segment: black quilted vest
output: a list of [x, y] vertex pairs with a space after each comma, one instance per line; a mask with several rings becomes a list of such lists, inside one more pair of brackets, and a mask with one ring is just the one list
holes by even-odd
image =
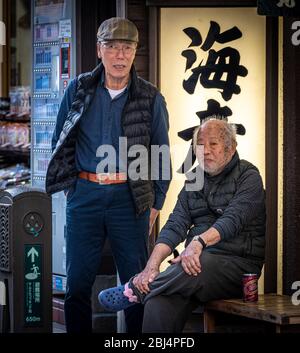
[[[76, 181], [78, 173], [75, 163], [76, 142], [79, 120], [84, 118], [84, 114], [89, 106], [95, 93], [98, 81], [104, 68], [101, 63], [91, 72], [82, 74], [78, 77], [76, 94], [51, 159], [49, 163], [46, 178], [46, 192], [52, 194], [67, 189]], [[128, 99], [125, 105], [122, 115], [122, 124], [123, 136], [127, 137], [128, 151], [131, 146], [139, 144], [145, 146], [149, 152], [148, 165], [149, 176], [148, 180], [128, 180], [136, 210], [137, 215], [152, 207], [154, 200], [154, 191], [152, 182], [150, 179], [150, 147], [151, 133], [152, 113], [154, 101], [158, 91], [153, 85], [137, 76], [134, 67], [132, 67], [131, 74], [131, 82]], [[128, 157], [128, 170], [133, 161], [137, 158], [135, 157]]]
[[[228, 174], [215, 177], [209, 189], [209, 193], [205, 196], [203, 190], [200, 191], [188, 192], [187, 204], [194, 226], [190, 230], [187, 236], [187, 245], [194, 236], [202, 233], [209, 229], [224, 212], [237, 190], [238, 181], [241, 175], [247, 170], [252, 169], [257, 170], [256, 167], [247, 161], [238, 159], [237, 154], [234, 159], [235, 161], [234, 166]], [[264, 205], [262, 205], [261, 214], [244, 227], [239, 234], [226, 241], [222, 241], [208, 248], [212, 252], [227, 254], [234, 254], [243, 257], [263, 261], [265, 254], [265, 226], [266, 218]], [[207, 184], [208, 180], [205, 180], [205, 185]]]

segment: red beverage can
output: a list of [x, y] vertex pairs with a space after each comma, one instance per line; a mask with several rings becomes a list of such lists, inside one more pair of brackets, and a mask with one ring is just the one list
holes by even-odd
[[258, 301], [258, 275], [256, 274], [244, 274], [243, 277], [243, 298], [244, 302], [254, 302]]

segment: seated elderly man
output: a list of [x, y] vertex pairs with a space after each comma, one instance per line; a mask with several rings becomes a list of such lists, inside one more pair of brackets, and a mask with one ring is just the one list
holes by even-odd
[[[236, 149], [236, 137], [234, 128], [225, 121], [215, 119], [204, 122], [195, 132], [194, 145], [203, 145], [204, 182], [203, 189], [196, 191], [187, 191], [186, 183], [179, 195], [177, 203], [167, 222], [161, 231], [153, 251], [144, 270], [129, 281], [126, 285], [104, 290], [99, 295], [100, 303], [109, 310], [121, 310], [137, 302], [142, 302], [145, 306], [143, 326], [143, 332], [181, 332], [190, 313], [197, 305], [211, 300], [242, 296], [242, 274], [247, 273], [256, 273], [259, 277], [264, 261], [265, 235], [265, 196], [262, 180], [257, 168], [247, 161], [240, 159]], [[159, 273], [160, 264], [170, 255], [177, 245], [186, 239], [186, 246], [184, 250], [163, 273]], [[195, 149], [198, 160], [202, 158]]]

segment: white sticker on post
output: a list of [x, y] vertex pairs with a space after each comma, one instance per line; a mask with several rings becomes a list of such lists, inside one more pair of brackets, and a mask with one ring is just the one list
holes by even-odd
[[68, 20], [63, 20], [59, 21], [59, 38], [71, 38], [72, 33], [71, 28], [71, 19], [66, 19]]

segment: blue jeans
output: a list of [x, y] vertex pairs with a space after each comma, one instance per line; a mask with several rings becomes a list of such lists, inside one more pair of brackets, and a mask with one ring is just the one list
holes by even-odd
[[[66, 327], [68, 332], [92, 332], [92, 324], [91, 295], [93, 284], [99, 268], [102, 252], [106, 238], [108, 238], [119, 275], [122, 284], [126, 283], [132, 276], [144, 270], [148, 257], [149, 209], [137, 218], [128, 183], [120, 184], [102, 185], [79, 178], [67, 195], [67, 209], [66, 213], [67, 225], [66, 245], [67, 267], [67, 289], [65, 301], [65, 311]], [[124, 313], [128, 332], [141, 332], [143, 316], [143, 308], [140, 304], [127, 309]]]

